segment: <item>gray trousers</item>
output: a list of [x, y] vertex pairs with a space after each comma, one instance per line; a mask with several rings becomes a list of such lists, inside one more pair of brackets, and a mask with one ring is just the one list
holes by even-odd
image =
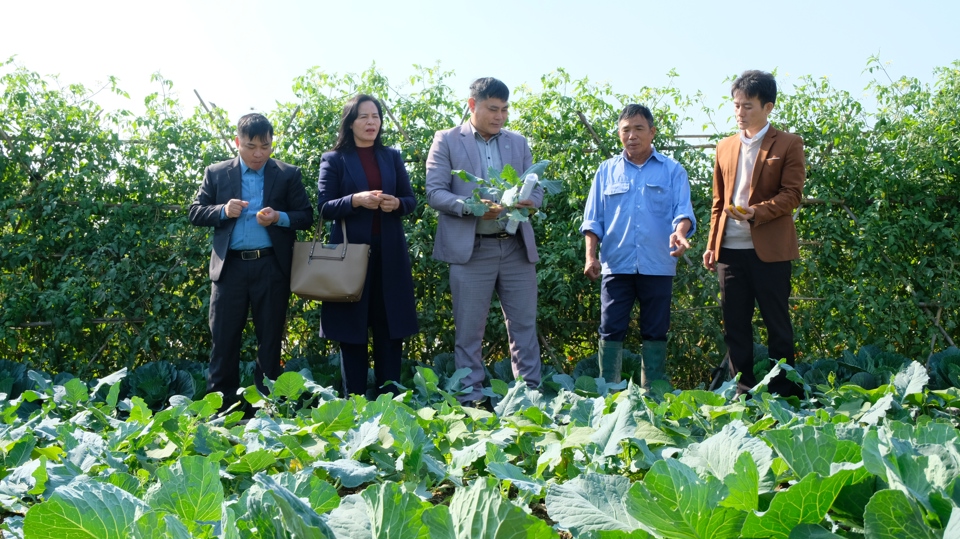
[[470, 368], [472, 373], [462, 380], [463, 387], [473, 387], [473, 392], [459, 397], [462, 403], [481, 399], [481, 388], [485, 376], [482, 360], [482, 343], [493, 292], [495, 289], [502, 308], [509, 340], [512, 368], [514, 376], [521, 376], [529, 387], [539, 386], [541, 361], [536, 331], [537, 301], [537, 281], [535, 264], [530, 262], [519, 239], [515, 237], [506, 239], [482, 238], [477, 236], [471, 258], [466, 264], [450, 264], [450, 282], [456, 331], [455, 362], [457, 368]]

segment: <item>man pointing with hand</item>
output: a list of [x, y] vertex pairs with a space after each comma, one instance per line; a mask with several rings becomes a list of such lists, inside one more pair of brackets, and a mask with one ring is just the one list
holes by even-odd
[[[601, 315], [598, 357], [600, 376], [613, 383], [620, 382], [623, 344], [634, 303], [640, 302], [640, 328], [642, 340], [642, 386], [649, 391], [653, 380], [666, 380], [665, 367], [673, 280], [678, 259], [690, 245], [687, 239], [695, 233], [696, 223], [690, 198], [690, 189], [686, 171], [678, 162], [657, 152], [653, 145], [656, 129], [651, 111], [644, 105], [630, 104], [623, 109], [618, 120], [618, 132], [624, 151], [601, 164], [589, 191], [580, 232], [585, 235], [586, 253], [585, 274], [591, 281], [601, 277]], [[599, 260], [596, 253], [600, 245]]]

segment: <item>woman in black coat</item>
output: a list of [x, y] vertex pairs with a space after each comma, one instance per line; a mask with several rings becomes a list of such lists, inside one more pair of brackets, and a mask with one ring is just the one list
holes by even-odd
[[345, 221], [349, 242], [371, 244], [371, 252], [364, 289], [360, 301], [353, 303], [322, 302], [320, 337], [340, 342], [344, 393], [365, 395], [367, 391], [368, 353], [368, 327], [372, 332], [375, 377], [379, 392], [397, 392], [391, 381], [399, 381], [403, 338], [418, 332], [418, 327], [410, 260], [401, 217], [412, 212], [417, 204], [400, 152], [382, 145], [382, 106], [376, 99], [361, 93], [345, 104], [337, 141], [333, 150], [322, 155], [318, 187], [321, 219], [334, 219], [332, 230], [334, 244], [342, 241], [340, 221]]

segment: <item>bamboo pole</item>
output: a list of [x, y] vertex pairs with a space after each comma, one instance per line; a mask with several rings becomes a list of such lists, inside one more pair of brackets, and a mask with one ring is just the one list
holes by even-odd
[[385, 102], [381, 103], [381, 104], [388, 117], [391, 119], [396, 126], [402, 137], [406, 142], [415, 147], [415, 144], [411, 138], [407, 134], [400, 123], [393, 114], [392, 112]]
[[285, 136], [287, 131], [292, 123], [294, 119], [299, 113], [301, 109], [300, 105], [298, 105], [286, 123], [281, 131], [277, 133], [278, 140], [281, 136]]
[[[204, 108], [210, 117], [213, 124], [214, 128], [216, 128], [216, 119], [213, 114], [210, 108], [209, 108], [196, 89], [194, 89], [194, 92], [203, 108]], [[238, 155], [237, 150], [234, 146], [230, 144], [229, 138], [221, 134], [220, 137], [224, 142], [228, 149], [235, 157]]]
[[586, 117], [580, 110], [576, 112], [580, 122], [584, 125], [598, 146], [604, 153], [604, 157], [608, 157], [610, 154], [610, 152], [602, 142], [602, 141]]

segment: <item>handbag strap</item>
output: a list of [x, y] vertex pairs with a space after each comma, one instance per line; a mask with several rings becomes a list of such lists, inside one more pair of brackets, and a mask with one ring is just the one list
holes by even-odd
[[[322, 240], [322, 233], [324, 221], [322, 216], [323, 208], [327, 204], [325, 203], [320, 209], [320, 215], [318, 221], [316, 233], [310, 253], [310, 257], [313, 258], [317, 243]], [[340, 219], [343, 241], [341, 245], [340, 256], [341, 259], [345, 258], [347, 249], [349, 243], [347, 237], [347, 231], [345, 219]]]

